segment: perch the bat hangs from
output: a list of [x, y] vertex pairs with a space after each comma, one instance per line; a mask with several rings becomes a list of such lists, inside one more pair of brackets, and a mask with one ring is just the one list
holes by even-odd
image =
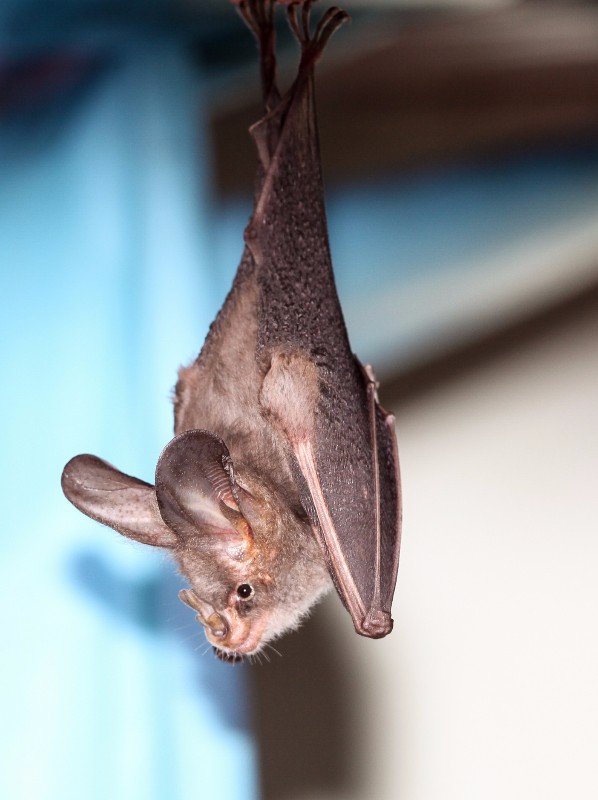
[[313, 28], [310, 24], [311, 2], [281, 2], [302, 51], [297, 76], [285, 95], [278, 91], [275, 72], [274, 0], [241, 0], [235, 4], [259, 43], [265, 114], [250, 130], [259, 156], [254, 209], [245, 233], [245, 248], [235, 281], [196, 361], [180, 371], [175, 396], [175, 437], [164, 449], [157, 464], [155, 486], [130, 477], [93, 455], [77, 455], [64, 468], [62, 483], [66, 496], [81, 512], [140, 542], [170, 550], [190, 588], [181, 591], [181, 599], [194, 609], [216, 654], [225, 661], [237, 661], [297, 624], [332, 582], [360, 634], [378, 639], [392, 631], [391, 606], [398, 566], [401, 515], [398, 461], [393, 418], [378, 405], [374, 373], [352, 355], [333, 277], [326, 225], [314, 103], [313, 71], [331, 34], [348, 18], [340, 8], [330, 8]]

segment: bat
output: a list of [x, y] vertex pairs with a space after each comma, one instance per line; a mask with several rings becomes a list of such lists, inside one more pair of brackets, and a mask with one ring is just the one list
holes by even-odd
[[352, 354], [336, 289], [329, 249], [314, 100], [314, 69], [330, 37], [349, 17], [337, 6], [324, 12], [314, 30], [310, 17], [312, 1], [280, 2], [302, 50], [296, 78], [285, 94], [279, 91], [276, 78], [274, 0], [235, 0], [239, 12], [259, 44], [264, 115], [250, 130], [258, 155], [253, 212], [246, 229], [244, 252], [231, 289], [195, 362], [179, 370], [174, 399], [175, 437], [164, 447], [157, 464], [154, 486], [127, 475], [93, 455], [78, 455], [65, 466], [61, 483], [66, 496], [80, 511], [136, 541], [169, 550], [190, 587], [180, 591], [181, 600], [194, 609], [217, 656], [231, 663], [258, 652], [266, 643], [297, 626], [314, 604], [333, 584], [360, 635], [380, 639], [392, 630], [391, 606], [398, 568], [401, 524], [401, 495], [394, 418], [379, 405], [375, 374]]

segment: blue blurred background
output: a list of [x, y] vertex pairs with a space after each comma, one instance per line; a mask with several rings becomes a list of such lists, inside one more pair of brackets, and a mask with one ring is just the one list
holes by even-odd
[[[32, 800], [246, 798], [260, 796], [259, 766], [269, 742], [256, 745], [253, 700], [246, 668], [215, 662], [189, 609], [178, 601], [179, 580], [163, 555], [132, 544], [76, 513], [59, 492], [62, 467], [75, 453], [91, 452], [150, 482], [160, 450], [172, 435], [171, 393], [178, 366], [194, 358], [232, 280], [250, 207], [250, 184], [236, 174], [236, 146], [226, 131], [247, 137], [239, 120], [251, 107], [256, 75], [252, 43], [227, 3], [5, 1], [0, 10], [0, 282], [3, 388], [1, 434], [4, 520], [0, 564], [4, 621], [2, 641], [0, 797]], [[329, 172], [329, 222], [338, 281], [354, 349], [389, 379], [596, 283], [598, 157], [596, 108], [580, 99], [574, 111], [539, 90], [548, 113], [501, 131], [481, 123], [492, 100], [474, 88], [451, 89], [447, 74], [472, 76], [494, 89], [502, 68], [516, 94], [503, 119], [527, 109], [513, 64], [548, 65], [542, 88], [568, 64], [566, 41], [586, 72], [571, 74], [563, 94], [595, 78], [596, 58], [584, 55], [590, 30], [584, 17], [562, 38], [547, 31], [544, 49], [512, 28], [536, 30], [534, 18], [506, 18], [493, 64], [462, 61], [463, 41], [490, 52], [478, 32], [493, 21], [486, 17], [390, 15], [354, 4], [355, 26], [331, 51], [331, 68], [323, 74], [323, 153]], [[338, 74], [350, 70], [343, 91], [359, 91], [360, 57], [370, 64], [397, 53], [405, 40], [405, 64], [394, 72], [381, 65], [370, 108], [361, 109], [381, 138], [372, 142], [360, 127], [360, 97], [326, 113], [326, 99], [339, 85]], [[432, 136], [457, 108], [466, 109], [459, 125]], [[417, 134], [421, 97], [429, 119], [428, 137]], [[343, 153], [343, 113], [357, 123], [345, 131], [354, 151]], [[408, 59], [423, 43], [428, 42], [429, 64]], [[396, 77], [396, 97], [383, 98]], [[433, 84], [434, 68], [446, 82]]]
[[207, 245], [208, 214], [206, 193], [209, 159], [202, 116], [202, 75], [188, 44], [200, 25], [192, 14], [181, 20], [166, 4], [118, 4], [30, 4], [23, 2], [2, 5], [2, 125], [0, 129], [0, 231], [3, 404], [1, 416], [4, 508], [1, 579], [5, 617], [1, 674], [2, 729], [0, 797], [33, 799], [255, 797], [256, 767], [242, 667], [224, 668], [206, 650], [202, 629], [177, 598], [180, 581], [162, 555], [129, 543], [78, 514], [60, 495], [62, 465], [77, 452], [92, 452], [151, 482], [159, 451], [172, 436], [171, 392], [178, 365], [195, 356], [222, 298]]

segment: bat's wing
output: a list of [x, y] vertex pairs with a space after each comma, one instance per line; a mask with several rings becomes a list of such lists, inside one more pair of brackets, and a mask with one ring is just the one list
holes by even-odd
[[[314, 524], [314, 531], [326, 556], [330, 572], [338, 592], [351, 615], [358, 633], [376, 638], [386, 635], [392, 630], [391, 608], [398, 567], [400, 543], [401, 515], [399, 466], [393, 416], [384, 411], [377, 400], [375, 383], [370, 372], [365, 370], [367, 423], [356, 408], [339, 410], [337, 419], [326, 406], [317, 408], [314, 429], [311, 436], [289, 437], [302, 478], [302, 499]], [[348, 423], [344, 430], [343, 419]]]
[[323, 196], [313, 90], [313, 68], [328, 38], [347, 16], [337, 8], [325, 13], [313, 37], [309, 32], [309, 4], [289, 6], [290, 21], [303, 49], [298, 77], [288, 92], [252, 131], [257, 144], [262, 173], [254, 212], [246, 232], [246, 241], [255, 263], [260, 292], [258, 358], [266, 375], [261, 398], [264, 409], [286, 441], [304, 505], [326, 557], [334, 583], [360, 634], [375, 637], [385, 636], [393, 628], [390, 612], [398, 565], [401, 515], [398, 460], [393, 420], [378, 404], [374, 375], [354, 358], [350, 347], [332, 273]]

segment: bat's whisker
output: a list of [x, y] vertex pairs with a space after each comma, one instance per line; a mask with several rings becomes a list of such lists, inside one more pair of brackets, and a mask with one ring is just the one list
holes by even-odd
[[282, 658], [282, 654], [269, 642], [265, 643], [265, 647], [269, 648], [271, 650], [277, 655], [281, 658]]

